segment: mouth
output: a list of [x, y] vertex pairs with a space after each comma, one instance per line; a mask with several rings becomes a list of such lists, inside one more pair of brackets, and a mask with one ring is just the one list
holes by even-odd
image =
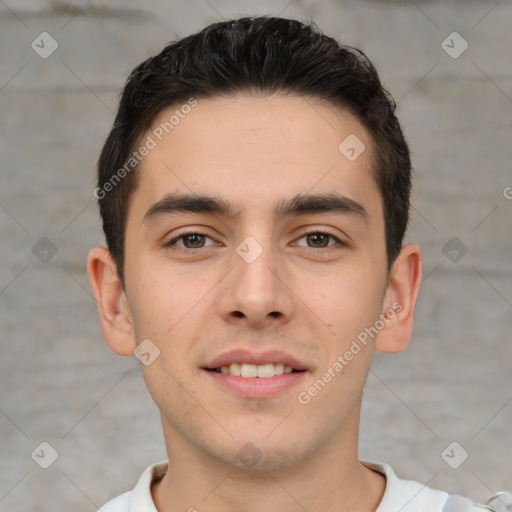
[[260, 398], [276, 396], [285, 390], [298, 384], [310, 372], [305, 364], [290, 355], [280, 351], [269, 351], [261, 353], [257, 353], [244, 350], [236, 350], [218, 356], [202, 369], [216, 385], [236, 395], [251, 398]]
[[256, 364], [238, 363], [232, 363], [229, 365], [223, 365], [217, 368], [207, 369], [210, 371], [245, 378], [269, 378], [285, 374], [295, 373], [304, 371], [306, 370], [298, 370], [283, 363], [269, 363], [257, 365]]

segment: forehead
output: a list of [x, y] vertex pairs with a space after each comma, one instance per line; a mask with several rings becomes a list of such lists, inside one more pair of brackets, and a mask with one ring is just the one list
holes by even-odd
[[323, 194], [334, 192], [364, 204], [370, 216], [382, 217], [380, 196], [373, 177], [373, 141], [364, 126], [347, 110], [310, 98], [272, 95], [268, 97], [239, 95], [234, 97], [216, 97], [209, 99], [198, 99], [196, 103], [185, 102], [163, 110], [154, 120], [142, 141], [152, 141], [152, 148], [138, 166], [138, 186], [133, 199], [133, 206], [139, 217], [143, 217], [146, 210], [165, 195], [182, 192], [223, 196], [241, 211], [248, 207], [255, 213], [285, 198], [306, 193]]

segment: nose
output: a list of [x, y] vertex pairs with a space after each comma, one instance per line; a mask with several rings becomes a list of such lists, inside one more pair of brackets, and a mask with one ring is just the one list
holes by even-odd
[[219, 284], [220, 288], [217, 297], [217, 304], [218, 314], [226, 321], [237, 324], [245, 323], [248, 328], [261, 329], [267, 327], [276, 327], [289, 321], [292, 316], [294, 304], [290, 278], [286, 272], [284, 262], [277, 249], [273, 249], [270, 242], [261, 244], [251, 237], [247, 237], [237, 248], [233, 253], [232, 262], [232, 269]]

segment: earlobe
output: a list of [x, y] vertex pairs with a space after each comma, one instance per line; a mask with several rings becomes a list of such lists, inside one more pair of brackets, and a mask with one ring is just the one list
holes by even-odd
[[395, 353], [406, 349], [412, 336], [414, 310], [422, 278], [422, 261], [420, 248], [415, 244], [406, 244], [402, 248], [400, 253], [395, 261], [391, 270], [384, 300], [382, 313], [386, 316], [385, 328], [380, 332], [376, 340], [375, 349], [383, 353]]
[[102, 247], [95, 247], [89, 253], [87, 261], [87, 269], [90, 282], [97, 302], [104, 339], [113, 351], [120, 355], [131, 356], [136, 346], [131, 314], [126, 296], [117, 273], [117, 267], [109, 251]]

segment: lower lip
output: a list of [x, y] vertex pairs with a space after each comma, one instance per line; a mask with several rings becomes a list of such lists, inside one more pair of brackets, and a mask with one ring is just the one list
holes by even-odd
[[248, 398], [260, 398], [276, 396], [281, 392], [297, 384], [304, 379], [308, 371], [294, 372], [271, 377], [261, 378], [256, 377], [252, 378], [248, 378], [226, 374], [214, 371], [202, 370], [217, 384], [225, 389]]

